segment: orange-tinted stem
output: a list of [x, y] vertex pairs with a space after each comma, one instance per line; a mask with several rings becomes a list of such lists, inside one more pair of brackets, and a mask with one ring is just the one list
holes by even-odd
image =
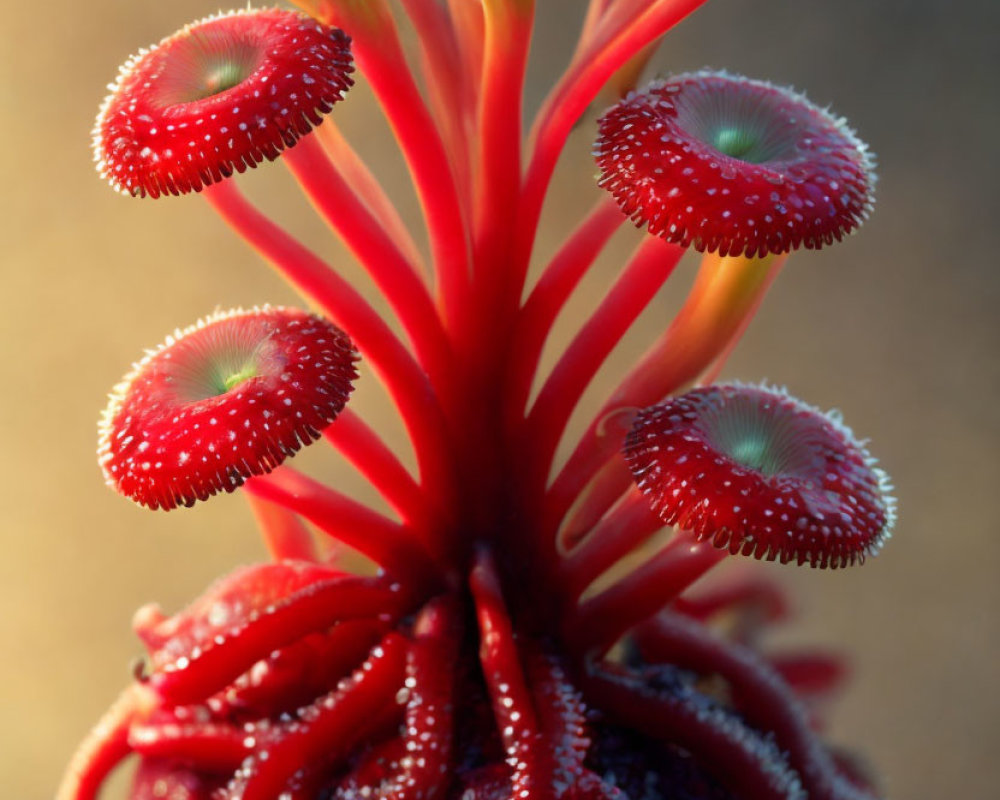
[[785, 260], [783, 256], [754, 259], [705, 254], [695, 283], [683, 307], [668, 329], [636, 367], [634, 367], [594, 418], [568, 461], [554, 482], [549, 493], [547, 517], [550, 525], [558, 525], [574, 500], [608, 459], [618, 452], [622, 445], [621, 437], [601, 436], [599, 429], [600, 421], [616, 409], [627, 406], [644, 407], [655, 403], [691, 383], [733, 345], [736, 336], [744, 330], [776, 274], [775, 263]]
[[263, 499], [247, 491], [245, 496], [258, 525], [262, 532], [265, 543], [272, 558], [277, 561], [287, 559], [295, 560], [316, 561], [318, 557], [311, 533], [298, 516], [282, 506]]
[[77, 750], [56, 793], [56, 800], [95, 800], [106, 777], [129, 753], [128, 734], [130, 725], [140, 716], [148, 713], [157, 704], [154, 693], [140, 684], [135, 684], [126, 690], [105, 714]]
[[467, 214], [471, 214], [473, 188], [471, 143], [475, 141], [475, 87], [478, 83], [480, 69], [470, 70], [466, 55], [448, 10], [439, 0], [402, 0], [402, 4], [413, 25], [418, 37], [424, 81], [431, 109], [440, 131], [452, 166], [463, 207]]
[[478, 151], [476, 156], [475, 249], [477, 271], [483, 272], [480, 296], [490, 297], [490, 306], [505, 314], [520, 301], [520, 284], [511, 284], [508, 257], [510, 244], [509, 235], [515, 217], [521, 176], [522, 105], [523, 86], [534, 19], [534, 0], [483, 0], [484, 24], [483, 70], [478, 99]]
[[387, 235], [391, 237], [397, 248], [422, 272], [424, 268], [422, 256], [409, 230], [401, 218], [398, 210], [368, 166], [345, 137], [333, 120], [328, 118], [311, 135], [318, 137], [330, 159], [337, 167], [349, 185], [362, 200], [370, 212], [379, 220]]
[[787, 257], [775, 258], [770, 262], [769, 271], [756, 295], [751, 301], [742, 321], [737, 327], [713, 364], [699, 379], [699, 384], [704, 385], [710, 384], [715, 382], [752, 321], [756, 315], [768, 292], [787, 261]]
[[470, 77], [474, 85], [478, 85], [481, 78], [484, 56], [484, 10], [481, 2], [470, 2], [466, 0], [446, 0], [457, 36], [465, 71]]

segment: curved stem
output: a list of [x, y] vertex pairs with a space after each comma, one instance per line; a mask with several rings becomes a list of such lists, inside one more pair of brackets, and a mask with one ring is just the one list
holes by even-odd
[[456, 321], [469, 282], [469, 248], [456, 181], [439, 132], [423, 100], [406, 61], [392, 13], [386, 0], [353, 0], [349, 2], [324, 4], [324, 11], [329, 20], [354, 36], [353, 50], [361, 72], [370, 83], [400, 145], [412, 177], [428, 228], [440, 299], [450, 326]]
[[521, 309], [515, 328], [515, 343], [512, 349], [518, 355], [511, 362], [507, 383], [510, 388], [507, 415], [510, 422], [518, 421], [524, 413], [543, 348], [555, 321], [566, 302], [608, 241], [625, 219], [614, 200], [609, 197], [604, 199], [581, 221], [549, 263]]
[[689, 533], [677, 532], [674, 537], [660, 552], [603, 592], [585, 601], [571, 614], [567, 624], [567, 636], [577, 651], [582, 653], [594, 649], [602, 653], [611, 647], [624, 633], [662, 609], [714, 566], [729, 555], [725, 549], [717, 549], [709, 542], [695, 542]]
[[161, 724], [133, 725], [129, 733], [129, 745], [134, 752], [143, 759], [169, 759], [206, 772], [222, 774], [235, 771], [251, 751], [244, 744], [247, 740], [246, 731], [239, 725], [221, 722], [171, 722], [165, 725]]
[[147, 715], [156, 705], [158, 701], [154, 693], [141, 684], [135, 684], [124, 691], [118, 699], [104, 715], [73, 755], [69, 766], [56, 794], [56, 800], [95, 800], [106, 777], [129, 754], [128, 733], [130, 726], [137, 718]]
[[519, 273], [521, 282], [526, 272], [545, 195], [559, 156], [572, 129], [608, 79], [633, 56], [702, 4], [706, 0], [654, 0], [639, 16], [607, 33], [607, 28], [595, 32], [593, 44], [578, 55], [544, 103], [536, 118], [531, 137], [534, 143], [529, 166], [525, 178], [515, 239], [516, 243], [513, 269]]
[[789, 688], [769, 665], [751, 650], [725, 641], [709, 632], [706, 628], [678, 615], [663, 614], [642, 627], [637, 636], [642, 652], [652, 660], [665, 660], [682, 669], [689, 669], [705, 675], [717, 674], [726, 680], [733, 692], [735, 704], [750, 724], [760, 730], [772, 733], [777, 743], [801, 778], [810, 800], [872, 800], [873, 796], [850, 784], [841, 777], [830, 755], [810, 729], [807, 716]]
[[576, 336], [546, 381], [526, 421], [524, 438], [532, 447], [540, 476], [547, 476], [559, 440], [582, 394], [603, 362], [670, 275], [683, 254], [683, 249], [656, 238], [648, 238], [639, 248], [596, 311]]
[[343, 686], [320, 698], [308, 708], [312, 711], [305, 720], [286, 723], [285, 735], [271, 746], [249, 760], [237, 781], [229, 787], [240, 800], [273, 800], [281, 795], [294, 775], [306, 765], [340, 763], [346, 760], [355, 746], [369, 730], [380, 709], [392, 702], [404, 679], [406, 640], [397, 634], [391, 633], [376, 647], [362, 669], [357, 670]]
[[346, 408], [334, 423], [323, 430], [323, 436], [352, 464], [356, 467], [389, 504], [408, 527], [423, 528], [428, 525], [428, 499], [395, 454], [365, 421]]
[[447, 507], [454, 491], [451, 466], [446, 456], [449, 437], [444, 416], [427, 376], [385, 323], [357, 291], [318, 257], [252, 205], [240, 192], [232, 179], [206, 186], [203, 194], [212, 206], [228, 224], [302, 293], [317, 303], [334, 323], [344, 328], [383, 381], [400, 412], [417, 456], [422, 484]]
[[386, 233], [405, 256], [423, 275], [424, 265], [420, 251], [395, 206], [364, 161], [347, 140], [332, 119], [328, 118], [311, 134], [317, 137], [332, 162], [341, 173], [348, 184], [363, 201], [369, 210], [381, 223]]
[[250, 479], [245, 485], [248, 491], [260, 498], [277, 503], [309, 520], [324, 532], [337, 539], [370, 558], [396, 579], [418, 586], [427, 581], [420, 576], [433, 576], [439, 574], [437, 568], [428, 555], [409, 535], [409, 529], [394, 522], [352, 499], [286, 466], [282, 466], [270, 474]]
[[600, 435], [600, 423], [610, 413], [622, 407], [648, 406], [682, 389], [718, 359], [721, 352], [730, 350], [737, 334], [744, 331], [786, 257], [782, 256], [755, 259], [705, 254], [697, 278], [683, 307], [669, 328], [644, 357], [630, 372], [594, 417], [548, 493], [546, 517], [550, 526], [557, 526], [574, 500], [608, 459], [618, 452], [622, 443], [620, 438]]
[[600, 521], [583, 541], [563, 559], [560, 569], [567, 600], [574, 601], [598, 578], [622, 558], [662, 528], [663, 524], [650, 508], [647, 499], [636, 489], [615, 509]]
[[522, 105], [523, 88], [534, 18], [534, 0], [483, 0], [484, 32], [484, 57], [477, 115], [479, 139], [476, 157], [475, 253], [477, 270], [482, 270], [482, 292], [491, 299], [488, 308], [497, 308], [502, 319], [520, 300], [521, 283], [511, 282], [507, 256], [510, 247], [509, 234], [516, 212], [521, 175]]
[[204, 643], [198, 655], [185, 658], [184, 668], [154, 672], [148, 684], [173, 705], [196, 703], [222, 689], [249, 669], [258, 661], [310, 634], [327, 629], [346, 620], [380, 617], [390, 620], [407, 610], [413, 598], [405, 592], [396, 591], [384, 580], [351, 576], [324, 580], [304, 587], [250, 618], [237, 629], [239, 635], [219, 636]]
[[314, 541], [310, 532], [297, 515], [278, 505], [265, 500], [248, 491], [244, 494], [262, 534], [271, 557], [277, 561], [288, 559], [314, 562], [318, 560]]
[[469, 68], [451, 16], [440, 0], [402, 0], [402, 4], [414, 27], [419, 41], [425, 84], [433, 114], [439, 127], [454, 173], [464, 212], [470, 217], [473, 199], [472, 158], [471, 145], [475, 140], [475, 94], [474, 85], [478, 83], [478, 68], [474, 73]]
[[284, 155], [284, 161], [320, 214], [346, 244], [386, 297], [401, 321], [414, 347], [420, 362], [427, 370], [436, 386], [444, 376], [450, 348], [432, 300], [414, 266], [395, 245], [380, 223], [366, 207], [324, 151], [318, 139], [310, 136], [304, 138]]
[[687, 751], [708, 768], [733, 795], [745, 800], [801, 800], [804, 796], [796, 774], [785, 763], [779, 750], [762, 735], [751, 730], [734, 715], [709, 703], [695, 691], [683, 688], [673, 692], [651, 688], [642, 676], [613, 664], [605, 662], [601, 664], [588, 663], [582, 682], [588, 698], [612, 719], [644, 734], [666, 741]]

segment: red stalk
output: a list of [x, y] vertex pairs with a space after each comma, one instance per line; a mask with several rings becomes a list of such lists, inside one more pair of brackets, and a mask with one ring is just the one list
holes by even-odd
[[[371, 716], [364, 719], [358, 732], [352, 731], [347, 746], [351, 746], [352, 741], [358, 743], [353, 747], [357, 748], [373, 741], [383, 743], [368, 751], [357, 768], [342, 778], [339, 788], [352, 797], [361, 796], [349, 793], [351, 788], [361, 787], [366, 784], [355, 781], [356, 773], [365, 768], [365, 762], [383, 757], [394, 743], [400, 742], [400, 736], [394, 736], [402, 723], [401, 707], [393, 701], [388, 701], [371, 710]], [[286, 782], [285, 787], [278, 800], [316, 800], [330, 787], [330, 769], [339, 772], [345, 761], [350, 759], [350, 753], [342, 753], [338, 747], [339, 741], [330, 742], [330, 754], [316, 766], [300, 768]], [[242, 797], [242, 785], [238, 784], [235, 789], [231, 788], [223, 800], [237, 800]], [[373, 794], [377, 799], [384, 796]]]
[[[234, 771], [252, 751], [245, 744], [249, 735], [243, 728], [230, 723], [180, 722], [171, 722], [167, 724], [133, 725], [129, 731], [128, 747], [140, 756], [155, 758], [170, 758], [209, 772], [222, 774]], [[261, 738], [260, 733], [250, 741]]]
[[635, 20], [607, 37], [597, 32], [594, 44], [574, 59], [572, 63], [544, 103], [536, 118], [531, 135], [533, 143], [531, 158], [525, 178], [517, 227], [515, 253], [512, 269], [518, 272], [517, 283], [523, 283], [547, 189], [558, 158], [574, 125], [594, 100], [605, 83], [633, 56], [702, 4], [705, 0], [658, 0]]
[[594, 648], [602, 653], [612, 646], [623, 634], [671, 602], [711, 568], [728, 556], [728, 551], [716, 548], [709, 542], [697, 542], [683, 532], [678, 532], [661, 551], [604, 591], [585, 601], [569, 615], [566, 631], [568, 639], [581, 654]]
[[626, 377], [593, 419], [549, 491], [547, 517], [549, 525], [558, 526], [574, 500], [611, 456], [618, 452], [622, 443], [620, 438], [600, 435], [600, 423], [610, 413], [619, 408], [633, 406], [643, 407], [658, 402], [693, 381], [725, 352], [731, 351], [737, 334], [745, 330], [753, 313], [759, 308], [764, 295], [785, 256], [752, 259], [705, 254], [697, 279], [683, 307], [668, 329]]
[[[633, 483], [632, 475], [623, 459], [611, 457], [604, 465], [573, 505], [559, 530], [559, 540], [564, 547], [571, 547], [590, 531], [612, 507], [618, 502]], [[605, 423], [606, 427], [612, 425], [616, 435], [620, 432], [623, 441], [628, 431], [618, 424], [617, 418], [613, 414], [611, 419]], [[623, 411], [621, 415], [631, 420], [633, 414]]]
[[[523, 423], [523, 416], [533, 377], [546, 337], [561, 307], [605, 243], [624, 218], [612, 201], [604, 201], [578, 226], [552, 261], [526, 305], [512, 322], [509, 344], [505, 335], [495, 330], [484, 330], [475, 337], [470, 335], [466, 341], [473, 347], [483, 340], [494, 342], [497, 349], [506, 346], [508, 352], [494, 352], [491, 360], [474, 348], [468, 355], [469, 373], [465, 379], [472, 392], [485, 390], [485, 399], [469, 401], [463, 406], [471, 415], [467, 429], [484, 424], [482, 409], [489, 403], [499, 403], [496, 413], [501, 416], [499, 420], [488, 419], [483, 441], [487, 441], [499, 431], [505, 435], [498, 446], [505, 447], [506, 433]], [[480, 473], [495, 466], [492, 459], [485, 462], [478, 456], [482, 448], [475, 448], [466, 456]], [[496, 397], [496, 385], [511, 388], [506, 397]], [[475, 509], [488, 506], [490, 501], [471, 500], [470, 505]], [[492, 483], [499, 486], [503, 481], [499, 473]], [[491, 481], [483, 477], [479, 484], [484, 485]], [[482, 302], [488, 305], [490, 298], [483, 296]]]
[[282, 466], [273, 472], [247, 481], [246, 490], [258, 497], [277, 503], [309, 520], [324, 532], [366, 556], [385, 569], [390, 576], [416, 586], [426, 583], [426, 576], [438, 575], [438, 569], [427, 553], [410, 535], [410, 529], [391, 520], [350, 498], [286, 466]]
[[297, 515], [278, 505], [262, 499], [247, 491], [245, 495], [264, 538], [265, 543], [272, 558], [277, 561], [287, 559], [291, 560], [318, 561], [317, 554], [312, 535]]
[[464, 65], [463, 71], [469, 75], [474, 86], [479, 85], [483, 68], [484, 30], [484, 16], [482, 3], [465, 0], [446, 0], [456, 32], [458, 42]]
[[331, 162], [336, 165], [348, 184], [362, 200], [370, 211], [381, 223], [385, 231], [405, 257], [423, 273], [423, 259], [417, 246], [397, 209], [367, 165], [346, 139], [332, 119], [328, 118], [311, 134], [319, 139], [327, 153]]
[[[490, 298], [488, 308], [497, 308], [502, 324], [520, 301], [520, 283], [509, 283], [508, 253], [510, 245], [508, 234], [515, 218], [521, 177], [522, 109], [524, 80], [534, 20], [534, 0], [483, 0], [484, 24], [484, 46], [482, 80], [479, 90], [478, 123], [479, 145], [476, 157], [475, 252], [477, 269], [482, 271], [482, 296]], [[496, 324], [491, 318], [486, 324]]]
[[521, 310], [515, 328], [515, 343], [512, 349], [518, 356], [511, 361], [508, 383], [510, 387], [508, 414], [511, 420], [519, 420], [524, 412], [545, 342], [559, 313], [600, 252], [625, 219], [613, 199], [607, 198], [599, 202], [571, 233], [545, 269]]
[[453, 720], [456, 700], [454, 689], [455, 671], [461, 638], [461, 621], [458, 607], [452, 598], [442, 598], [428, 604], [423, 608], [414, 625], [414, 640], [408, 653], [405, 685], [409, 692], [405, 715], [406, 740], [405, 751], [410, 764], [399, 777], [398, 791], [389, 796], [396, 800], [428, 800], [440, 794], [450, 780], [454, 732]]
[[448, 436], [445, 419], [426, 375], [387, 325], [357, 291], [319, 258], [247, 201], [231, 179], [208, 186], [203, 193], [213, 207], [228, 224], [301, 292], [319, 304], [329, 318], [346, 331], [385, 384], [407, 427], [419, 464], [422, 485], [445, 502], [451, 499], [453, 490], [450, 464], [446, 456]]
[[428, 499], [395, 454], [368, 424], [348, 408], [341, 412], [334, 424], [324, 430], [323, 435], [374, 487], [400, 517], [406, 526], [420, 528], [428, 524]]
[[810, 729], [806, 713], [776, 672], [749, 648], [725, 642], [702, 627], [678, 615], [664, 614], [644, 624], [637, 635], [643, 654], [654, 660], [668, 661], [673, 665], [707, 675], [716, 674], [725, 679], [733, 691], [735, 704], [750, 724], [762, 731], [772, 732], [777, 743], [801, 778], [810, 800], [873, 800], [873, 796], [844, 780], [830, 755]]
[[[138, 754], [149, 757], [173, 759], [212, 773], [232, 773], [256, 749], [266, 748], [281, 738], [282, 726], [271, 726], [266, 714], [260, 723], [241, 724], [203, 719], [198, 706], [162, 711], [144, 723], [133, 724], [129, 731], [129, 745]], [[304, 667], [300, 664], [297, 676], [288, 675], [284, 681], [297, 683], [291, 694], [299, 699], [296, 704], [268, 706], [268, 701], [287, 700], [289, 687], [271, 686], [262, 691], [260, 686], [250, 689], [249, 704], [259, 709], [260, 702], [270, 708], [273, 714], [288, 713], [321, 685], [328, 686], [347, 676], [362, 663], [374, 645], [383, 637], [385, 625], [372, 619], [361, 618], [337, 623], [328, 634], [323, 634], [324, 645], [317, 655], [319, 660]], [[236, 694], [236, 707], [242, 708], [249, 698], [230, 686], [212, 700], [228, 705]], [[259, 661], [237, 683], [253, 673]]]
[[656, 238], [648, 238], [640, 246], [596, 311], [573, 340], [545, 383], [526, 421], [524, 440], [531, 443], [531, 451], [537, 460], [538, 477], [543, 481], [547, 475], [559, 440], [582, 394], [608, 355], [673, 272], [685, 250]]
[[323, 434], [350, 463], [363, 474], [400, 517], [405, 527], [418, 537], [428, 552], [437, 557], [448, 551], [447, 537], [454, 521], [455, 511], [441, 504], [441, 498], [426, 491], [416, 482], [395, 454], [365, 422], [348, 408], [336, 420], [341, 425], [329, 426]]
[[625, 498], [620, 505], [599, 521], [586, 538], [566, 556], [560, 566], [561, 578], [566, 588], [567, 598], [574, 601], [600, 576], [631, 551], [663, 527], [663, 524], [650, 508], [647, 498], [636, 489]]
[[414, 346], [418, 359], [436, 384], [443, 376], [450, 348], [432, 300], [414, 266], [395, 245], [378, 220], [363, 204], [345, 177], [330, 160], [317, 139], [305, 136], [297, 145], [286, 152], [283, 160], [323, 218], [345, 243], [368, 273], [394, 309]]
[[490, 557], [480, 552], [470, 576], [469, 583], [475, 603], [480, 633], [480, 659], [484, 676], [491, 696], [494, 714], [505, 751], [512, 768], [511, 781], [512, 797], [536, 800], [555, 796], [551, 772], [554, 766], [550, 762], [545, 747], [541, 746], [541, 734], [531, 695], [526, 682], [509, 617], [503, 601], [499, 578]]
[[474, 74], [469, 68], [450, 15], [444, 5], [437, 0], [402, 0], [402, 4], [415, 29], [420, 47], [424, 83], [433, 113], [448, 153], [464, 208], [471, 213], [472, 197], [472, 159], [470, 143], [474, 141], [475, 105], [474, 79], [478, 84], [478, 68]]
[[325, 13], [335, 25], [355, 34], [353, 51], [361, 72], [370, 83], [400, 145], [411, 174], [428, 227], [438, 287], [438, 297], [442, 302], [449, 325], [454, 323], [466, 293], [469, 279], [469, 250], [456, 181], [440, 135], [414, 81], [401, 46], [393, 16], [385, 0], [368, 0], [362, 3], [353, 2], [324, 4]]

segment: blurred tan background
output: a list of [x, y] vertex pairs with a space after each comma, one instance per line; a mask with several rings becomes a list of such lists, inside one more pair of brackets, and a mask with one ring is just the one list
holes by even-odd
[[[795, 256], [727, 370], [729, 376], [778, 381], [814, 404], [839, 407], [895, 477], [902, 509], [896, 536], [879, 559], [846, 574], [778, 570], [795, 591], [803, 614], [789, 637], [851, 651], [857, 676], [834, 715], [834, 738], [866, 750], [897, 800], [996, 798], [1000, 739], [998, 537], [998, 272], [996, 131], [1000, 128], [995, 40], [1000, 18], [995, 3], [713, 0], [669, 37], [654, 65], [662, 72], [716, 66], [796, 86], [848, 117], [880, 157], [877, 213], [860, 234], [834, 249]], [[289, 291], [194, 197], [147, 203], [122, 199], [96, 179], [89, 161], [89, 130], [105, 86], [128, 53], [217, 8], [203, 0], [57, 2], [6, 4], [0, 31], [0, 153], [2, 427], [0, 603], [0, 795], [17, 800], [48, 799], [73, 748], [125, 682], [138, 646], [128, 628], [132, 610], [151, 599], [174, 611], [230, 567], [263, 556], [248, 512], [239, 497], [222, 497], [189, 512], [142, 512], [104, 489], [93, 455], [95, 422], [107, 391], [145, 347], [218, 306], [295, 301]], [[589, 151], [592, 127], [584, 124], [572, 141], [559, 175], [540, 248], [549, 253], [570, 221], [597, 197]], [[417, 210], [367, 92], [359, 89], [338, 112], [338, 121], [368, 153], [410, 220]], [[564, 60], [584, 0], [541, 0], [531, 105]], [[273, 165], [243, 182], [337, 264], [349, 261], [292, 191], [283, 168]], [[686, 267], [616, 357], [619, 367], [661, 328], [693, 272]], [[623, 236], [574, 306], [574, 318], [599, 296], [633, 237]], [[384, 401], [365, 378], [353, 406], [388, 418]], [[319, 444], [299, 461], [313, 470], [341, 470]], [[589, 398], [598, 401], [616, 372], [612, 368]]]

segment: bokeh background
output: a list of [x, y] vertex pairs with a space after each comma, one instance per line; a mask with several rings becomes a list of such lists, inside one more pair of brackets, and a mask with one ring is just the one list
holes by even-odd
[[[853, 572], [772, 570], [796, 592], [801, 617], [785, 638], [839, 647], [851, 653], [857, 677], [833, 715], [833, 737], [865, 751], [882, 772], [890, 797], [917, 800], [992, 798], [1000, 782], [1000, 677], [998, 487], [998, 224], [996, 135], [1000, 123], [997, 3], [847, 0], [712, 0], [666, 40], [652, 72], [717, 66], [796, 86], [848, 117], [880, 157], [877, 212], [862, 232], [837, 248], [795, 255], [726, 371], [729, 376], [778, 381], [813, 403], [839, 407], [894, 475], [902, 508], [897, 535], [880, 558]], [[143, 513], [104, 488], [94, 460], [94, 425], [107, 391], [144, 348], [217, 307], [296, 299], [195, 197], [144, 203], [121, 198], [96, 179], [89, 161], [89, 129], [104, 87], [128, 53], [217, 8], [201, 0], [54, 2], [6, 4], [0, 32], [0, 227], [1, 508], [0, 611], [0, 780], [5, 798], [48, 799], [73, 748], [128, 679], [128, 662], [140, 651], [128, 628], [132, 609], [153, 600], [174, 611], [231, 566], [263, 557], [249, 514], [239, 497], [219, 498], [192, 511]], [[360, 144], [410, 220], [420, 219], [389, 137], [363, 87], [336, 111], [342, 127]], [[595, 199], [589, 121], [575, 134], [561, 166], [540, 247], [550, 253], [571, 220]], [[529, 103], [532, 108], [567, 56], [585, 0], [538, 0], [540, 18]], [[350, 261], [293, 192], [283, 167], [271, 166], [243, 179], [250, 190], [350, 275]], [[618, 368], [662, 327], [694, 272], [690, 264], [670, 285], [614, 359]], [[608, 284], [633, 238], [624, 235], [582, 291], [559, 332], [563, 339]], [[366, 375], [354, 404], [397, 433], [385, 403]], [[349, 475], [319, 445], [300, 462], [354, 488]], [[588, 398], [599, 401], [617, 370], [611, 368]]]

